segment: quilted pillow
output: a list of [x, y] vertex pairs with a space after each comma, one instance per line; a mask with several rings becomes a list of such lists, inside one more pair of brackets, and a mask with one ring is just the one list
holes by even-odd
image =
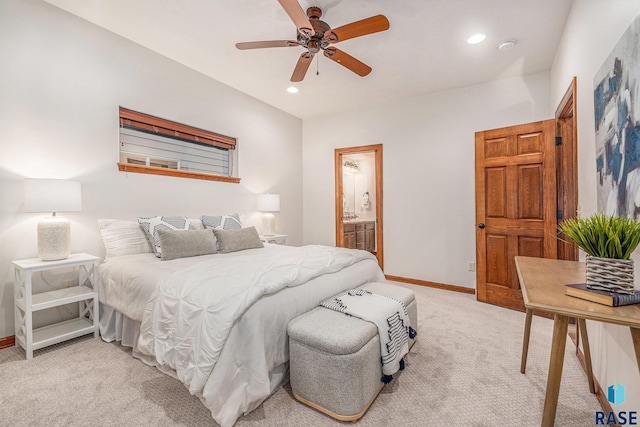
[[217, 251], [213, 231], [209, 229], [195, 230], [175, 230], [157, 229], [162, 251], [161, 256], [162, 261], [180, 258], [204, 255], [213, 254]]
[[263, 248], [264, 246], [255, 227], [248, 227], [234, 230], [212, 229], [219, 245], [219, 252], [223, 254], [243, 250], [257, 248]]
[[201, 220], [205, 228], [218, 229], [230, 230], [234, 230], [242, 228], [242, 224], [239, 215], [235, 213], [231, 215], [223, 215], [213, 216], [205, 215], [201, 216]]
[[116, 219], [98, 219], [99, 230], [106, 250], [106, 255], [105, 259], [126, 255], [145, 253], [154, 253], [153, 249], [145, 232], [139, 223], [135, 221], [128, 221]]
[[142, 217], [138, 218], [138, 221], [145, 231], [154, 249], [156, 256], [160, 258], [162, 254], [160, 240], [158, 234], [158, 230], [162, 229], [169, 230], [190, 230], [190, 223], [188, 217], [170, 216], [155, 216], [153, 217]]

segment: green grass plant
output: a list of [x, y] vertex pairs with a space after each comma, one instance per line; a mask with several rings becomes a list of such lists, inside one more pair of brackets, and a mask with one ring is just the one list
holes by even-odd
[[602, 214], [595, 214], [590, 217], [565, 219], [559, 226], [559, 230], [563, 233], [581, 249], [589, 255], [595, 257], [619, 259], [630, 259], [631, 255], [640, 242], [640, 222], [634, 219], [618, 216], [609, 216]]

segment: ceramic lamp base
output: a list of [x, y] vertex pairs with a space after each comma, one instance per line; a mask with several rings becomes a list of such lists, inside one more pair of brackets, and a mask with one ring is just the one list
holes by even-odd
[[38, 238], [38, 253], [41, 260], [46, 261], [51, 261], [65, 259], [70, 255], [70, 225], [67, 219], [53, 216], [41, 219], [38, 224], [37, 230]]
[[271, 236], [275, 235], [275, 217], [273, 213], [264, 213], [263, 216], [262, 223], [263, 233], [261, 233], [265, 236]]

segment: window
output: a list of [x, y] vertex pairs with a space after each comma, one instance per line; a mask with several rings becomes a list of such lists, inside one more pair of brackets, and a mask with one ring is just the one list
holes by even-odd
[[119, 171], [164, 175], [239, 183], [241, 179], [233, 176], [236, 142], [235, 138], [222, 135], [137, 112], [120, 107], [119, 112], [120, 122], [119, 163]]

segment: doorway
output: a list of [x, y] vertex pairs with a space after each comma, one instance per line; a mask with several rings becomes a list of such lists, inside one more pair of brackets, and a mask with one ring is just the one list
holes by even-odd
[[578, 209], [577, 162], [577, 116], [575, 108], [576, 82], [575, 76], [555, 112], [555, 119], [476, 133], [476, 222], [477, 300], [524, 311], [522, 296], [515, 267], [514, 256], [518, 255], [575, 260], [579, 259], [576, 246], [557, 239], [557, 226], [563, 219], [575, 217]]
[[[576, 217], [578, 208], [577, 165], [577, 117], [575, 109], [576, 77], [573, 77], [572, 81], [555, 112], [556, 124], [556, 161], [558, 213], [557, 218], [558, 224], [565, 219]], [[578, 247], [573, 243], [558, 239], [558, 259], [578, 261]]]
[[383, 270], [383, 223], [382, 219], [383, 207], [382, 176], [382, 144], [335, 149], [335, 210], [336, 232], [336, 246], [367, 250], [377, 257], [379, 266]]

